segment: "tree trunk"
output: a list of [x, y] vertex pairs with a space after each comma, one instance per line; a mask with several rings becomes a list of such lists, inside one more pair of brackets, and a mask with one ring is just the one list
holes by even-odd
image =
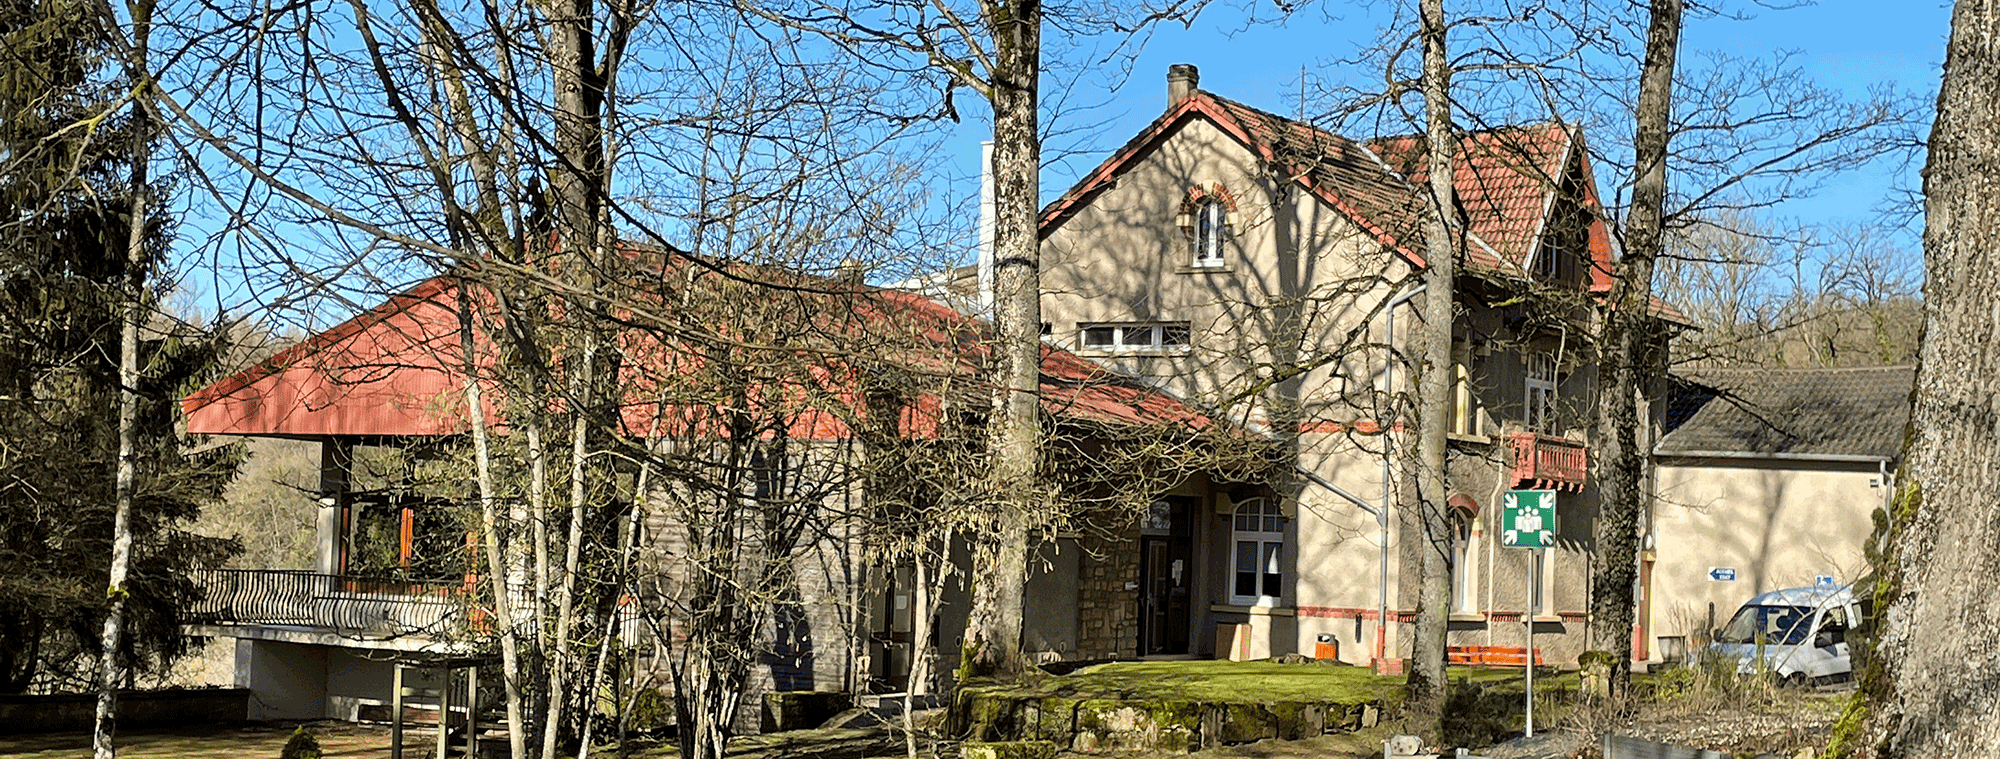
[[137, 387], [139, 380], [138, 340], [145, 316], [145, 279], [147, 270], [144, 241], [149, 202], [148, 167], [150, 124], [147, 101], [152, 85], [147, 61], [150, 24], [150, 4], [131, 5], [133, 47], [126, 67], [134, 94], [129, 211], [119, 355], [118, 447], [114, 487], [114, 513], [110, 562], [107, 583], [107, 609], [100, 640], [99, 681], [93, 735], [93, 751], [96, 759], [112, 759], [116, 753], [114, 744], [119, 687], [124, 683], [127, 664], [121, 655], [132, 546], [131, 520], [137, 483]]
[[1037, 81], [1039, 70], [1041, 7], [1038, 0], [989, 0], [983, 12], [993, 40], [995, 63], [989, 96], [994, 111], [995, 241], [995, 317], [999, 333], [994, 417], [990, 425], [991, 489], [997, 502], [990, 532], [975, 543], [972, 597], [962, 656], [961, 676], [1018, 677], [1024, 670], [1021, 641], [1030, 512], [1038, 505], [1039, 430], [1038, 405], [1040, 335], [1038, 207], [1039, 201], [1039, 151]]
[[1632, 203], [1626, 218], [1623, 254], [1618, 263], [1601, 340], [1597, 457], [1600, 509], [1593, 536], [1595, 546], [1591, 570], [1589, 638], [1591, 649], [1611, 654], [1601, 661], [1611, 669], [1605, 675], [1612, 696], [1621, 699], [1629, 687], [1640, 521], [1645, 494], [1648, 432], [1638, 417], [1639, 391], [1656, 383], [1661, 372], [1660, 325], [1649, 316], [1655, 262], [1662, 249], [1662, 228], [1673, 79], [1682, 20], [1682, 0], [1653, 0], [1637, 105]]
[[[574, 380], [572, 439], [569, 504], [570, 510], [560, 581], [555, 587], [555, 613], [553, 639], [548, 648], [548, 710], [544, 728], [543, 757], [556, 757], [564, 709], [569, 700], [566, 694], [568, 678], [574, 666], [570, 642], [575, 613], [574, 596], [580, 570], [584, 525], [588, 502], [590, 466], [590, 416], [587, 409], [594, 401], [594, 363], [595, 345], [592, 334], [585, 332], [575, 353], [583, 362], [571, 370], [580, 374]], [[585, 694], [582, 708], [594, 702]], [[590, 715], [586, 713], [578, 716], [586, 721]]]
[[107, 596], [108, 606], [100, 640], [99, 684], [93, 740], [94, 756], [98, 759], [110, 759], [115, 756], [114, 740], [118, 697], [127, 665], [121, 654], [125, 610], [130, 592], [127, 586], [132, 548], [131, 516], [136, 485], [137, 384], [139, 380], [138, 335], [144, 317], [143, 282], [145, 267], [143, 245], [147, 199], [143, 129], [137, 129], [134, 138], [131, 208], [127, 244], [125, 289], [119, 351], [118, 451], [115, 475], [115, 506]]
[[2000, 264], [1992, 257], [2000, 242], [2000, 94], [1992, 84], [2000, 74], [2000, 8], [1989, 2], [1959, 2], [1955, 8], [1925, 170], [1925, 319], [1907, 455], [1894, 517], [1899, 533], [1876, 596], [1887, 608], [1879, 648], [1883, 672], [1865, 682], [1875, 712], [1870, 721], [1874, 756], [1917, 757], [1984, 754], [2000, 743], [2000, 676], [1989, 663], [2000, 644], [2000, 596], [1988, 586], [2000, 569], [2000, 447], [2000, 331], [1993, 294], [2000, 291]]
[[1450, 70], [1446, 54], [1446, 25], [1441, 0], [1423, 0], [1420, 4], [1423, 56], [1422, 87], [1425, 106], [1428, 188], [1424, 225], [1426, 265], [1421, 340], [1424, 355], [1417, 368], [1417, 454], [1415, 464], [1419, 534], [1410, 537], [1418, 541], [1419, 572], [1412, 645], [1412, 664], [1407, 683], [1411, 730], [1430, 741], [1440, 738], [1443, 701], [1446, 693], [1445, 649], [1451, 587], [1450, 549], [1452, 538], [1447, 506], [1446, 433], [1448, 423], [1452, 334], [1455, 317], [1456, 234], [1453, 168], [1456, 140], [1451, 121]]
[[[519, 599], [514, 572], [503, 549], [497, 503], [498, 493], [491, 466], [492, 458], [488, 432], [484, 416], [478, 358], [473, 335], [473, 313], [468, 281], [460, 280], [458, 297], [460, 338], [465, 377], [463, 389], [473, 444], [477, 491], [480, 504], [480, 530], [487, 562], [488, 584], [493, 595], [493, 627], [497, 630], [501, 651], [502, 678], [505, 696], [511, 759], [524, 759], [527, 755], [525, 731], [520, 727], [526, 724], [521, 660], [514, 614], [514, 602]], [[508, 543], [518, 543], [520, 538], [514, 537]]]

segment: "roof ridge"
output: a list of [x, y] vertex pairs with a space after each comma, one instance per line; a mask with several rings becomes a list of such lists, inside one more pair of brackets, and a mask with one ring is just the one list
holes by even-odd
[[1739, 374], [1762, 373], [1794, 373], [1798, 374], [1815, 373], [1854, 373], [1876, 371], [1911, 370], [1916, 368], [1916, 364], [1892, 364], [1886, 365], [1837, 367], [1708, 367], [1692, 367], [1671, 372], [1669, 374], [1698, 373], [1728, 373]]

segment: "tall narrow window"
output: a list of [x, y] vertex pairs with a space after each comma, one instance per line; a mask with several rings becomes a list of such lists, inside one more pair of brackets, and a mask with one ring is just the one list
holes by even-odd
[[1226, 209], [1218, 200], [1209, 199], [1197, 204], [1195, 216], [1195, 239], [1193, 267], [1218, 267], [1224, 265], [1223, 245], [1229, 234]]
[[1225, 256], [1226, 244], [1233, 238], [1237, 221], [1237, 207], [1233, 195], [1219, 182], [1208, 187], [1192, 186], [1188, 188], [1176, 222], [1192, 246], [1191, 266], [1195, 268], [1221, 268], [1226, 266]]
[[1285, 517], [1273, 499], [1258, 498], [1239, 503], [1233, 515], [1234, 556], [1231, 603], [1250, 605], [1276, 605], [1282, 593]]
[[1473, 398], [1469, 368], [1471, 356], [1471, 346], [1469, 341], [1456, 341], [1453, 347], [1453, 353], [1450, 431], [1457, 434], [1478, 434], [1475, 425], [1476, 414], [1473, 404]]
[[1531, 431], [1544, 434], [1553, 434], [1555, 430], [1555, 389], [1556, 371], [1553, 357], [1543, 352], [1526, 356], [1524, 424]]
[[1472, 542], [1474, 515], [1469, 511], [1462, 508], [1452, 508], [1451, 513], [1452, 531], [1451, 610], [1455, 612], [1475, 612], [1475, 582], [1472, 561]]

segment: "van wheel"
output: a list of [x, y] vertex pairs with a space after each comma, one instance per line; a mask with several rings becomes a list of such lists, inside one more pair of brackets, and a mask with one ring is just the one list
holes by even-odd
[[1805, 672], [1799, 671], [1785, 676], [1782, 681], [1784, 686], [1793, 688], [1804, 689], [1810, 684], [1809, 678]]

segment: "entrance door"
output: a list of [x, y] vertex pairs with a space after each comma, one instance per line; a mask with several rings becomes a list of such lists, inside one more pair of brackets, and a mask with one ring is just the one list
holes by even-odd
[[1171, 498], [1157, 502], [1148, 518], [1140, 543], [1139, 652], [1143, 655], [1185, 654], [1189, 651], [1190, 591], [1193, 570], [1189, 499]]

